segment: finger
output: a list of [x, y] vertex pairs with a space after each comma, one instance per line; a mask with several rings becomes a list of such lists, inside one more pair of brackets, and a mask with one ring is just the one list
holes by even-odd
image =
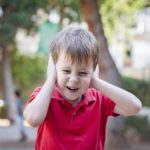
[[47, 68], [47, 77], [48, 77], [50, 72], [53, 70], [54, 64], [53, 59], [50, 53], [49, 56]]
[[51, 55], [50, 53], [49, 56], [48, 65], [50, 65], [54, 63], [53, 60], [52, 56]]

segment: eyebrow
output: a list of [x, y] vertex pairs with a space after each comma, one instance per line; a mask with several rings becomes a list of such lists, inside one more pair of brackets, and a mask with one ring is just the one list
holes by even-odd
[[63, 66], [60, 68], [66, 69], [70, 69], [72, 67], [67, 66]]
[[[85, 72], [89, 73], [90, 71], [85, 68], [80, 68], [76, 71], [81, 72]], [[63, 69], [67, 69], [71, 70], [71, 67], [62, 67], [62, 71]]]

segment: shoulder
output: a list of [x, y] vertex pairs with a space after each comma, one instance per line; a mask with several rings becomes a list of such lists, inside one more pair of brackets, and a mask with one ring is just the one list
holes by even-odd
[[31, 96], [35, 96], [41, 91], [42, 87], [43, 86], [39, 86], [38, 88], [37, 86], [31, 94]]
[[[34, 98], [38, 95], [42, 88], [42, 86], [38, 86], [40, 87], [36, 87], [31, 94], [28, 100], [27, 99], [27, 103], [30, 103], [33, 99], [34, 101]], [[55, 86], [53, 92], [52, 97], [60, 97], [60, 95], [56, 87]]]
[[115, 105], [113, 101], [108, 97], [105, 95], [100, 91], [93, 88], [89, 88], [86, 92], [85, 95], [86, 99], [87, 97], [91, 99], [95, 99], [96, 102], [101, 102], [99, 103], [105, 107], [106, 105], [106, 107], [110, 105], [114, 106]]
[[27, 104], [31, 102], [38, 94], [41, 90], [42, 88], [42, 86], [38, 86], [40, 87], [36, 87], [31, 94], [28, 100], [27, 99]]
[[85, 100], [89, 103], [90, 102], [96, 102], [97, 103], [102, 101], [102, 93], [93, 88], [91, 88], [87, 89], [87, 91], [83, 94], [85, 95], [83, 95]]
[[100, 111], [107, 116], [112, 115], [113, 113], [113, 109], [114, 111], [115, 104], [110, 98], [105, 95], [100, 91], [93, 88], [91, 88], [87, 90], [85, 94], [87, 99], [87, 97], [91, 97], [88, 99], [90, 102], [95, 100], [96, 103], [94, 104], [97, 105], [100, 107]]
[[96, 97], [94, 98], [99, 99], [100, 97], [100, 100], [103, 96], [104, 95], [100, 92], [102, 91], [99, 91], [93, 88], [89, 88], [85, 93], [85, 96], [92, 97]]

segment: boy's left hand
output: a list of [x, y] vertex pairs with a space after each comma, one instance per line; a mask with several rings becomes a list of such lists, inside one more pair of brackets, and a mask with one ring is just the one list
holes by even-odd
[[95, 85], [96, 81], [95, 80], [99, 78], [99, 66], [97, 65], [95, 70], [91, 79], [90, 88], [95, 88]]

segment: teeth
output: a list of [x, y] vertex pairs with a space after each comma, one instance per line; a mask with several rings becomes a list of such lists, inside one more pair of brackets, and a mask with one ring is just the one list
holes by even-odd
[[67, 87], [68, 89], [73, 90], [77, 90], [78, 88]]
[[78, 89], [76, 88], [69, 88], [73, 90]]

